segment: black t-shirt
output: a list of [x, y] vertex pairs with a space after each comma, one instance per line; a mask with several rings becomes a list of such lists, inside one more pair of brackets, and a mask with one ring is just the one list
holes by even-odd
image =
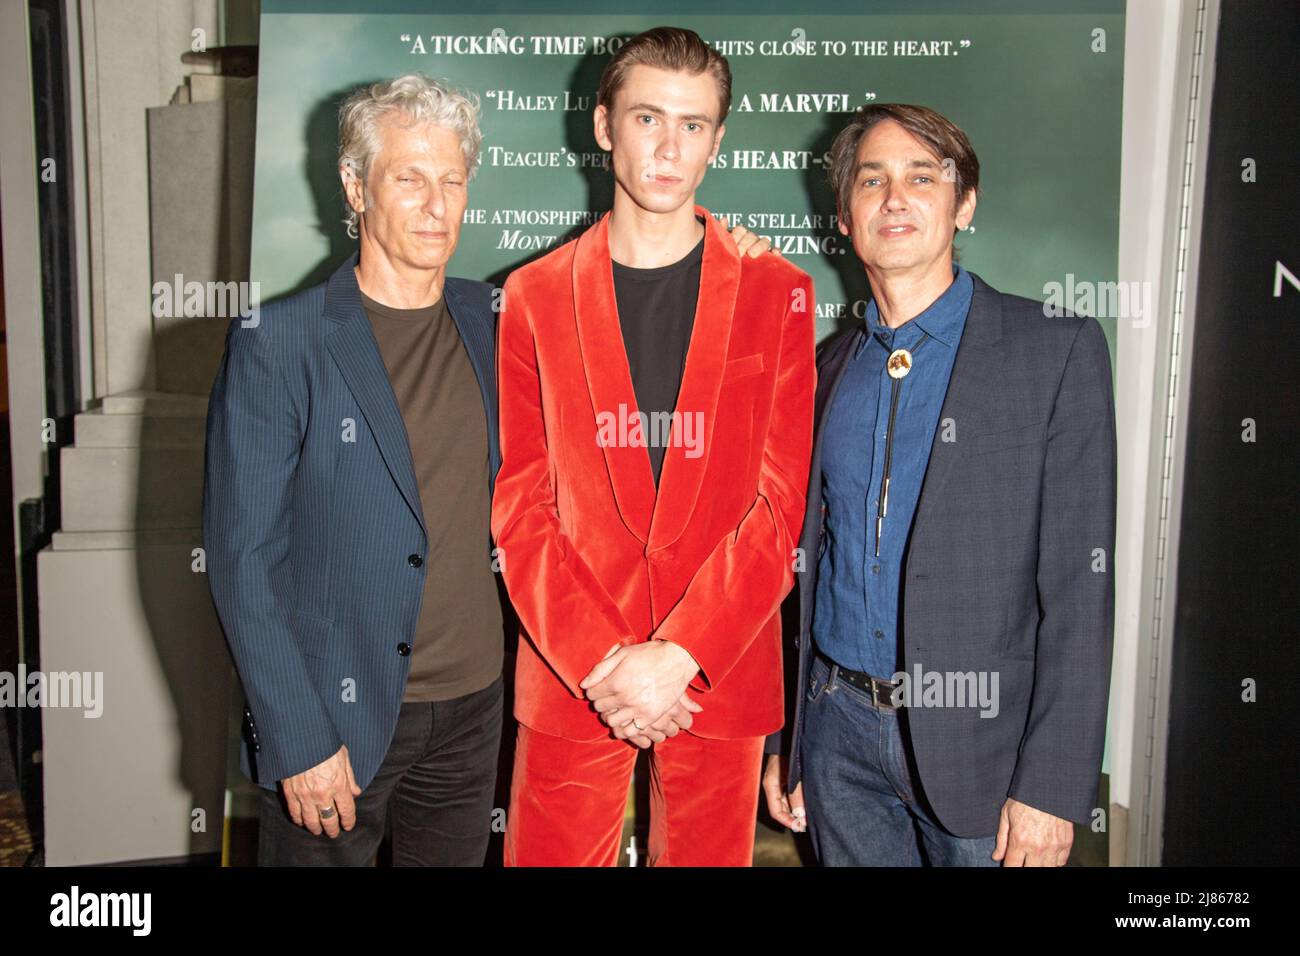
[[653, 427], [654, 415], [667, 416], [675, 410], [694, 321], [699, 289], [704, 243], [703, 239], [682, 259], [666, 266], [647, 269], [629, 267], [616, 262], [612, 263], [617, 307], [633, 385], [656, 486], [659, 481], [669, 429]]

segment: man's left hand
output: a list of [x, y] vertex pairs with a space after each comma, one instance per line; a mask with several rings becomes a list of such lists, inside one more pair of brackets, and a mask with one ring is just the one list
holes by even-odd
[[771, 241], [750, 231], [744, 226], [738, 223], [732, 224], [724, 218], [723, 223], [727, 226], [741, 256], [758, 257], [770, 251], [779, 256], [780, 252], [774, 249]]
[[677, 703], [690, 681], [699, 671], [699, 666], [688, 652], [672, 642], [652, 640], [647, 642], [623, 646], [597, 663], [580, 684], [605, 723], [613, 729], [615, 738], [624, 739], [653, 723]]
[[1072, 822], [1029, 806], [1009, 797], [1002, 807], [993, 859], [1001, 862], [1004, 867], [1035, 866], [1064, 866], [1068, 859], [1073, 840], [1074, 826]]

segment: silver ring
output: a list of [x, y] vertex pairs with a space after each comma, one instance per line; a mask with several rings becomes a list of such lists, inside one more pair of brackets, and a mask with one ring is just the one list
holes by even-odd
[[319, 815], [321, 819], [330, 819], [336, 814], [336, 807], [332, 804], [330, 806], [323, 808], [318, 808]]
[[633, 723], [637, 730], [641, 731], [645, 729], [639, 724], [639, 721], [634, 718]]

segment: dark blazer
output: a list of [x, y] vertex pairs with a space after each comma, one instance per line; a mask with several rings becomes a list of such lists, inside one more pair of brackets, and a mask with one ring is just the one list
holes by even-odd
[[[996, 832], [1000, 808], [1007, 796], [1066, 819], [1085, 824], [1095, 806], [1106, 723], [1112, 641], [1116, 454], [1110, 359], [1104, 332], [1094, 318], [1045, 316], [1040, 302], [997, 292], [972, 273], [974, 291], [912, 526], [901, 586], [900, 671], [998, 672], [1000, 713], [981, 718], [978, 707], [910, 707], [904, 712], [922, 788], [943, 826], [958, 837], [982, 837]], [[799, 663], [785, 730], [769, 737], [767, 751], [791, 753], [788, 789], [801, 781], [800, 738], [803, 703], [825, 687], [811, 687], [811, 625], [826, 513], [821, 494], [822, 429], [839, 381], [864, 332], [861, 326], [829, 339], [819, 350], [815, 441], [801, 545], [808, 560], [798, 576], [798, 629], [791, 642]], [[945, 420], [951, 420], [955, 440], [945, 441]]]
[[[325, 283], [262, 308], [255, 328], [232, 320], [208, 407], [204, 501], [204, 544], [211, 592], [248, 700], [240, 764], [263, 787], [319, 764], [346, 744], [358, 786], [366, 787], [378, 770], [392, 738], [410, 666], [409, 648], [422, 596], [428, 538], [405, 426], [360, 297], [353, 254]], [[490, 486], [499, 466], [492, 286], [448, 277], [443, 294], [477, 376], [486, 414]], [[490, 560], [490, 529], [483, 527], [483, 560]]]

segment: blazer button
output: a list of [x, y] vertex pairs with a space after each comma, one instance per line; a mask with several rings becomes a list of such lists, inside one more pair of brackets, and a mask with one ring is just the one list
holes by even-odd
[[397, 645], [397, 650], [400, 656], [409, 656], [411, 652], [411, 645], [405, 641]]
[[407, 559], [409, 565], [414, 568], [418, 568], [422, 566], [423, 560], [419, 554], [410, 554]]

